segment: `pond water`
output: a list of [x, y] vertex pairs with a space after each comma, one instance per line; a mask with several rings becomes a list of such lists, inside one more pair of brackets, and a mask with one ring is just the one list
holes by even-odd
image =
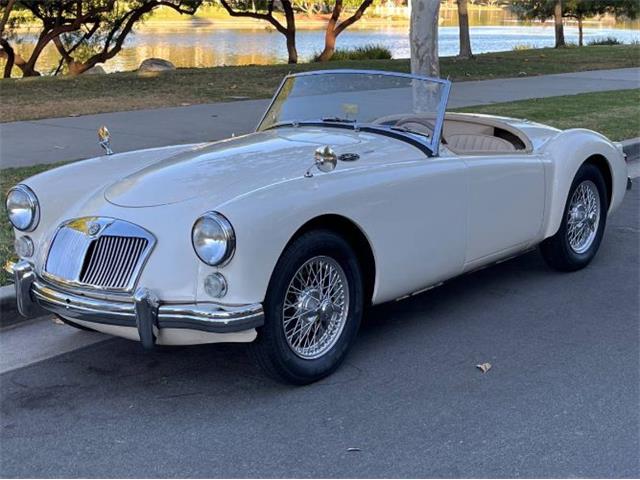
[[[179, 67], [201, 67], [227, 65], [264, 64], [287, 62], [284, 36], [274, 30], [266, 28], [266, 23], [257, 23], [251, 28], [229, 28], [228, 22], [216, 26], [215, 22], [192, 20], [161, 23], [149, 22], [134, 34], [129, 36], [121, 53], [104, 65], [106, 71], [134, 70], [144, 58], [157, 57], [167, 59]], [[554, 43], [554, 31], [552, 22], [528, 24], [520, 23], [506, 12], [500, 10], [492, 12], [470, 13], [471, 26], [470, 33], [474, 53], [512, 50], [515, 46], [552, 47]], [[394, 58], [409, 58], [408, 24], [401, 25], [352, 28], [344, 32], [338, 39], [338, 45], [341, 49], [378, 43], [390, 49]], [[640, 22], [615, 22], [610, 21], [587, 21], [584, 30], [585, 44], [594, 39], [613, 37], [625, 43], [640, 41]], [[456, 55], [458, 51], [458, 31], [456, 10], [443, 11], [439, 33], [439, 49], [442, 56]], [[301, 61], [306, 61], [322, 48], [324, 31], [319, 29], [299, 29], [297, 35], [298, 50]], [[38, 67], [43, 73], [48, 73], [58, 65], [58, 56], [53, 48], [48, 48], [41, 57]], [[578, 43], [578, 32], [576, 24], [568, 22], [565, 26], [565, 35], [567, 42]], [[18, 50], [28, 52], [32, 47], [32, 36], [25, 34], [23, 43]]]

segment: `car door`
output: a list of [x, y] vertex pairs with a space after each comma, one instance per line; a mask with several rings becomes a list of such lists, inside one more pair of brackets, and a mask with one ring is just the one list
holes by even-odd
[[545, 185], [543, 164], [539, 156], [528, 154], [510, 154], [473, 155], [464, 158], [467, 168], [468, 189], [467, 250], [465, 265], [467, 270], [524, 247], [536, 239], [540, 231], [543, 219], [545, 198]]

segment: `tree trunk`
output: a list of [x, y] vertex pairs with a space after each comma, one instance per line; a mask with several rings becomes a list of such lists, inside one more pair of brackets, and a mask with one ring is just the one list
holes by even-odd
[[298, 61], [298, 57], [296, 45], [296, 34], [295, 15], [291, 1], [292, 0], [281, 0], [281, 4], [284, 11], [286, 23], [286, 34], [285, 32], [288, 55], [288, 64], [296, 64]]
[[338, 24], [339, 19], [343, 8], [343, 0], [335, 0], [335, 2], [332, 14], [326, 28], [325, 39], [325, 46], [323, 51], [316, 60], [319, 61], [329, 61], [335, 52], [335, 47], [338, 36], [362, 17], [367, 9], [371, 5], [373, 0], [363, 0], [357, 10], [349, 17]]
[[337, 38], [332, 27], [331, 29], [328, 28], [325, 35], [325, 45], [323, 50], [321, 54], [317, 58], [317, 62], [322, 62], [329, 61], [333, 55], [335, 51], [336, 39]]
[[469, 21], [467, 4], [467, 0], [458, 0], [458, 10], [459, 32], [459, 40], [460, 46], [459, 53], [459, 57], [467, 59], [473, 57], [471, 46], [469, 28]]
[[23, 77], [30, 77], [41, 76], [40, 71], [39, 73], [36, 69], [35, 71], [35, 66], [29, 61], [24, 63], [24, 64], [21, 68], [23, 75]]
[[582, 47], [583, 45], [583, 20], [581, 16], [580, 15], [577, 19], [578, 23], [579, 37], [579, 46]]
[[94, 65], [89, 65], [85, 63], [74, 61], [68, 63], [68, 75], [73, 76], [77, 76], [83, 73], [92, 67]]
[[21, 68], [24, 77], [40, 76], [40, 73], [35, 68], [38, 59], [43, 50], [49, 42], [56, 38], [61, 32], [53, 34], [53, 31], [43, 31], [39, 36], [35, 46], [29, 58]]
[[562, 6], [562, 0], [556, 0], [554, 8], [555, 35], [555, 48], [558, 48], [566, 46], [564, 35], [563, 25]]
[[295, 31], [288, 31], [286, 35], [286, 40], [288, 56], [288, 64], [298, 64], [298, 57], [296, 45]]
[[334, 55], [337, 36], [335, 29], [342, 9], [342, 0], [336, 0], [333, 10], [325, 31], [325, 44], [324, 49], [317, 59], [317, 61], [322, 62], [328, 61]]
[[15, 54], [13, 49], [9, 43], [4, 39], [0, 38], [0, 47], [2, 47], [2, 56], [6, 58], [6, 62], [3, 74], [3, 78], [10, 78], [11, 74], [15, 61]]
[[411, 60], [411, 71], [415, 74], [437, 77], [439, 76], [438, 39], [438, 24], [440, 4], [440, 0], [411, 0], [410, 38]]
[[61, 67], [63, 61], [67, 66], [67, 74], [70, 76], [78, 76], [98, 63], [99, 63], [99, 58], [95, 55], [86, 62], [82, 62], [76, 61], [74, 57], [69, 53], [75, 49], [71, 48], [68, 52], [66, 49], [59, 36], [53, 40], [54, 45], [58, 51], [62, 58], [58, 69], [55, 74], [57, 75]]

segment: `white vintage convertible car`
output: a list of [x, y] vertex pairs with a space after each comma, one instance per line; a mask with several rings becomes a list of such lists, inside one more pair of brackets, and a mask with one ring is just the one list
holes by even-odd
[[9, 191], [6, 210], [15, 229], [18, 262], [7, 267], [14, 274], [19, 310], [28, 316], [37, 305], [58, 315], [68, 324], [140, 341], [145, 346], [249, 341], [259, 364], [272, 376], [297, 384], [313, 382], [337, 369], [355, 339], [365, 306], [398, 299], [429, 288], [451, 278], [524, 252], [537, 244], [549, 265], [565, 272], [587, 266], [599, 248], [608, 215], [619, 206], [629, 185], [622, 147], [595, 132], [583, 129], [560, 130], [525, 120], [445, 112], [450, 85], [448, 81], [389, 72], [338, 70], [286, 76], [254, 133], [218, 142], [164, 147], [110, 155], [70, 164], [30, 178]]

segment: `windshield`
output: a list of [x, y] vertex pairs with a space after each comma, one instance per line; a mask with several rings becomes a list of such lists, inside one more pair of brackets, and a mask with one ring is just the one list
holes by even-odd
[[285, 79], [258, 127], [259, 131], [283, 125], [314, 123], [375, 128], [408, 134], [427, 144], [433, 153], [437, 153], [449, 88], [448, 81], [387, 72], [339, 70], [305, 73], [289, 76]]

